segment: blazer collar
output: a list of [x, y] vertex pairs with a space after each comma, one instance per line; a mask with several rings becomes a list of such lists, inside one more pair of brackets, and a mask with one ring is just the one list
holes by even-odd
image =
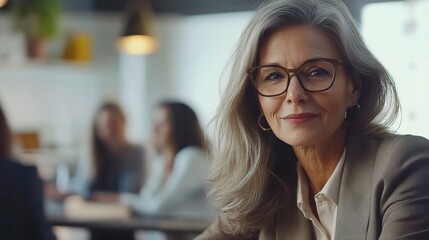
[[[347, 148], [339, 196], [337, 216], [337, 225], [335, 235], [335, 239], [365, 239], [369, 221], [369, 217], [371, 194], [369, 191], [373, 177], [373, 170], [377, 149], [379, 143], [375, 138], [365, 137], [358, 133], [349, 132], [347, 139]], [[315, 239], [311, 221], [305, 218], [296, 205], [296, 197], [297, 178], [295, 169], [289, 172], [291, 175], [287, 183], [290, 188], [290, 198], [286, 200], [287, 204], [279, 213], [274, 225], [275, 229], [269, 228], [262, 232], [263, 237], [259, 239], [276, 240], [288, 240], [292, 239], [307, 240]], [[271, 235], [275, 233], [275, 237]]]
[[365, 239], [369, 221], [370, 204], [371, 198], [370, 187], [373, 177], [373, 170], [377, 149], [379, 143], [374, 138], [364, 137], [359, 133], [349, 132], [347, 143], [347, 150], [339, 196], [338, 209], [337, 214], [335, 239]]

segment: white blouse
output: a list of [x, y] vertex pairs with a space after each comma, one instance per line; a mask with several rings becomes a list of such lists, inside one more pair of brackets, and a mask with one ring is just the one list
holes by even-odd
[[317, 240], [334, 240], [335, 236], [337, 213], [339, 193], [341, 182], [346, 150], [344, 149], [343, 153], [334, 171], [321, 191], [314, 196], [317, 212], [319, 219], [316, 218], [310, 206], [308, 198], [309, 194], [308, 179], [302, 168], [298, 163], [297, 167], [298, 176], [297, 199], [297, 205], [304, 216], [312, 222], [315, 235]]
[[174, 162], [174, 166], [164, 186], [161, 186], [164, 168], [167, 160], [160, 157], [154, 159], [152, 163], [146, 185], [142, 189], [139, 195], [133, 194], [121, 194], [120, 199], [122, 203], [129, 206], [138, 213], [144, 215], [169, 216], [199, 218], [207, 218], [213, 216], [213, 211], [210, 207], [206, 196], [207, 188], [207, 183], [205, 178], [207, 178], [208, 162], [206, 153], [200, 147], [186, 147], [177, 153]]

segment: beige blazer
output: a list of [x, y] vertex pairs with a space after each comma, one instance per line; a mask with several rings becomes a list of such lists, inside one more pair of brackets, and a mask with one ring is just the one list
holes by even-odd
[[[335, 238], [337, 240], [386, 239], [384, 240], [399, 239], [419, 240], [429, 239], [429, 141], [425, 138], [408, 135], [404, 136], [394, 135], [383, 138], [376, 138], [350, 133], [347, 142], [347, 150], [339, 198]], [[296, 206], [296, 186], [292, 190], [293, 195], [282, 211], [275, 217], [272, 224], [263, 228], [257, 233], [248, 238], [241, 236], [231, 236], [223, 234], [220, 230], [219, 225], [224, 224], [221, 217], [201, 235], [195, 239], [202, 240], [255, 239], [264, 240], [306, 240], [315, 239], [310, 221], [305, 218]]]

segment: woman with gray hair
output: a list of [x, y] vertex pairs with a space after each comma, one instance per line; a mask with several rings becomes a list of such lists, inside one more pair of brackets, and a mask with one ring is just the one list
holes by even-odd
[[370, 53], [363, 40], [350, 13], [340, 0], [278, 0], [266, 2], [259, 8], [240, 38], [233, 60], [231, 75], [214, 120], [215, 131], [211, 198], [221, 213], [219, 219], [196, 239], [301, 239], [429, 239], [429, 141], [421, 137], [397, 135], [387, 130], [396, 118], [400, 107], [394, 83], [382, 64]]

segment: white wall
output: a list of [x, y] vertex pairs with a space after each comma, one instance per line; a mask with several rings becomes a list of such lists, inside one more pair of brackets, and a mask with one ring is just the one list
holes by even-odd
[[[47, 43], [48, 60], [38, 61], [28, 61], [21, 56], [13, 56], [11, 62], [9, 55], [24, 54], [24, 40], [18, 35], [10, 39], [11, 29], [10, 17], [6, 15], [0, 15], [0, 39], [2, 43], [14, 47], [8, 52], [8, 48], [3, 48], [0, 54], [0, 95], [1, 103], [7, 114], [13, 129], [18, 131], [25, 130], [32, 130], [41, 132], [42, 146], [75, 147], [82, 145], [82, 141], [87, 139], [94, 112], [100, 102], [104, 99], [118, 99], [118, 62], [117, 53], [114, 46], [120, 27], [120, 16], [114, 15], [101, 15], [95, 16], [84, 14], [70, 16], [70, 14], [63, 17], [61, 24], [61, 30], [57, 39]], [[82, 65], [62, 61], [60, 57], [67, 37], [74, 32], [87, 32], [92, 37], [93, 59], [91, 63]], [[18, 44], [13, 42], [21, 39]]]
[[393, 129], [398, 129], [398, 133], [407, 133], [425, 136], [429, 139], [429, 111], [427, 111], [429, 80], [427, 72], [429, 68], [429, 30], [428, 26], [429, 20], [429, 1], [402, 1], [400, 2], [392, 2], [372, 4], [367, 5], [363, 10], [362, 27], [363, 36], [371, 50], [379, 59], [391, 74], [396, 84], [402, 107], [402, 114], [395, 125]]
[[222, 73], [233, 53], [235, 45], [251, 15], [249, 12], [243, 13], [216, 14], [188, 17], [183, 22], [180, 36], [177, 40], [177, 53], [173, 58], [174, 64], [172, 69], [173, 81], [173, 85], [171, 95], [176, 96], [188, 102], [199, 114], [202, 124], [206, 125], [211, 118], [218, 104], [220, 91], [219, 86]]
[[82, 139], [82, 135], [88, 130], [90, 120], [93, 114], [93, 110], [100, 99], [99, 84], [97, 76], [86, 67], [80, 67], [64, 65], [51, 65], [48, 67], [34, 63], [23, 66], [0, 66], [0, 72], [1, 76], [0, 81], [0, 99], [2, 106], [6, 112], [12, 128], [16, 131], [37, 131], [41, 133], [41, 143], [46, 146], [55, 147], [70, 147], [78, 145], [77, 141]]

